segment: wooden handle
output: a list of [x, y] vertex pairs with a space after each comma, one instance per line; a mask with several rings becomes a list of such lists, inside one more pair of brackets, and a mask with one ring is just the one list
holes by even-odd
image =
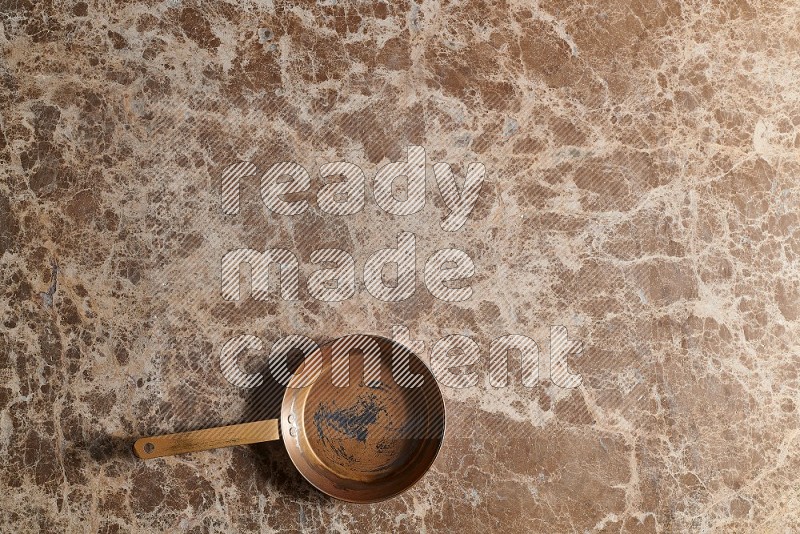
[[135, 453], [139, 458], [147, 459], [238, 445], [243, 445], [279, 439], [279, 420], [267, 420], [200, 430], [157, 436], [141, 438], [135, 442], [133, 448]]

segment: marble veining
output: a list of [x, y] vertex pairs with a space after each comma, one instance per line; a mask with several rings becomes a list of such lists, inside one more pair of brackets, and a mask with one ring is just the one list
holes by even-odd
[[[213, 2], [179, 0], [115, 3], [17, 0], [0, 8], [0, 467], [0, 530], [24, 532], [783, 532], [800, 530], [800, 373], [800, 181], [800, 7], [791, 1], [623, 1]], [[298, 334], [321, 342], [358, 331], [389, 336], [393, 325], [404, 326], [427, 360], [436, 341], [454, 333], [470, 337], [479, 348], [477, 387], [444, 389], [448, 415], [446, 443], [429, 473], [409, 493], [365, 507], [331, 500], [305, 483], [278, 442], [144, 462], [133, 457], [130, 444], [139, 436], [278, 416], [281, 391], [273, 381], [253, 390], [233, 387], [220, 373], [219, 350], [232, 335], [258, 335], [267, 348], [239, 361], [246, 372], [266, 371], [268, 349], [280, 336]], [[232, 247], [288, 247], [302, 260], [301, 277], [309, 277], [311, 252], [324, 247], [351, 251], [359, 270], [370, 252], [394, 244], [399, 231], [414, 232], [419, 267], [435, 250], [458, 246], [475, 263], [471, 299], [452, 304], [433, 298], [420, 279], [413, 297], [394, 304], [376, 300], [360, 284], [353, 298], [335, 303], [315, 301], [301, 285], [300, 299], [224, 300], [219, 292], [220, 258]], [[334, 216], [315, 209], [290, 217], [264, 210], [257, 179], [242, 180], [239, 213], [229, 216], [220, 209], [221, 174], [235, 161], [249, 161], [262, 170], [279, 161], [296, 161], [312, 174], [311, 188], [304, 197], [314, 204], [321, 164], [345, 160], [359, 166], [368, 178], [365, 208], [354, 215]], [[454, 233], [441, 230], [446, 207], [429, 170], [425, 208], [411, 218], [387, 214], [372, 201], [371, 181], [380, 167], [403, 158], [411, 145], [425, 147], [427, 163], [448, 162], [460, 177], [472, 161], [486, 165], [486, 181], [466, 224]], [[583, 378], [579, 388], [560, 388], [543, 373], [533, 388], [523, 386], [520, 360], [510, 357], [508, 386], [492, 387], [488, 356], [492, 340], [509, 333], [530, 336], [547, 355], [551, 325], [563, 325], [585, 350], [568, 363]]]

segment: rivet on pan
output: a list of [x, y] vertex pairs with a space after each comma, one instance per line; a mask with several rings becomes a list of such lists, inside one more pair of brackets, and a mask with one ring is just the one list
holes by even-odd
[[297, 434], [297, 429], [294, 427], [290, 427], [289, 432], [292, 437], [295, 437]]
[[290, 414], [288, 417], [288, 421], [290, 424], [294, 424], [295, 420], [295, 416]]

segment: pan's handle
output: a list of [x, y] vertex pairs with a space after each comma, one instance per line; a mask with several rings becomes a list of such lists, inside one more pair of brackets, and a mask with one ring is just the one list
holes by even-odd
[[147, 459], [238, 445], [243, 445], [279, 439], [279, 420], [267, 420], [254, 422], [186, 432], [157, 436], [141, 438], [134, 443], [133, 448], [136, 455], [140, 458]]

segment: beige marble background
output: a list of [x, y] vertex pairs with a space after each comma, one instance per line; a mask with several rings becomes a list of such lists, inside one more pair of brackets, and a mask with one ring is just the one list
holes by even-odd
[[[0, 85], [0, 482], [0, 530], [26, 532], [382, 532], [782, 532], [800, 529], [799, 381], [800, 253], [800, 6], [795, 2], [319, 2], [33, 2], [2, 2]], [[389, 335], [394, 324], [404, 325], [426, 348], [447, 334], [469, 335], [481, 347], [477, 388], [445, 389], [449, 420], [445, 447], [427, 477], [407, 494], [378, 505], [356, 506], [328, 499], [302, 481], [278, 443], [143, 462], [134, 458], [129, 445], [141, 435], [275, 416], [275, 404], [253, 410], [253, 394], [226, 383], [218, 366], [221, 343], [235, 334], [257, 334], [268, 346], [281, 336], [301, 333], [321, 342], [355, 331]], [[219, 260], [229, 248], [285, 246], [297, 253], [307, 280], [311, 250], [332, 246], [353, 252], [359, 271], [370, 252], [391, 245], [400, 229], [416, 233], [420, 262], [438, 248], [459, 247], [476, 263], [472, 299], [455, 305], [435, 300], [423, 285], [404, 303], [382, 304], [360, 287], [353, 299], [337, 304], [315, 302], [301, 286], [301, 300], [224, 302], [219, 291]], [[462, 174], [469, 162], [482, 161], [488, 172], [477, 206], [462, 231], [445, 233], [438, 224], [446, 211], [429, 169], [427, 207], [412, 218], [393, 217], [378, 209], [368, 189], [366, 210], [348, 218], [326, 215], [314, 207], [320, 164], [344, 159], [358, 164], [371, 180], [380, 166], [402, 158], [409, 144], [425, 146], [429, 164], [445, 161]], [[581, 388], [562, 390], [544, 377], [534, 389], [521, 386], [519, 364], [511, 363], [512, 385], [497, 389], [487, 384], [490, 340], [505, 334], [527, 334], [548, 354], [550, 325], [564, 325], [585, 348], [569, 365], [583, 376]], [[295, 217], [270, 215], [259, 201], [257, 179], [243, 182], [241, 214], [229, 217], [220, 212], [220, 175], [226, 165], [245, 158], [263, 169], [276, 161], [295, 160], [312, 172], [311, 210]], [[243, 362], [250, 372], [265, 364], [265, 353]]]

